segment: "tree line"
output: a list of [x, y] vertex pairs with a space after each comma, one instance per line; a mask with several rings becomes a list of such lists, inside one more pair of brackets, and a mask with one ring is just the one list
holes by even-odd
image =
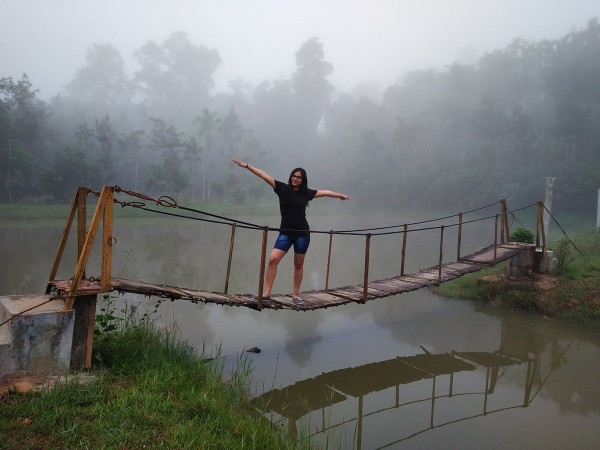
[[75, 186], [117, 184], [127, 189], [206, 201], [259, 202], [271, 195], [255, 178], [246, 176], [229, 163], [232, 156], [249, 161], [285, 181], [292, 168], [303, 165], [316, 186], [350, 193], [358, 206], [468, 208], [507, 197], [511, 205], [524, 205], [543, 198], [545, 176], [556, 176], [554, 207], [569, 211], [594, 210], [600, 177], [600, 26], [594, 18], [585, 27], [555, 40], [527, 41], [518, 38], [502, 49], [485, 54], [473, 65], [452, 64], [440, 70], [427, 69], [409, 72], [375, 98], [336, 90], [328, 78], [334, 70], [318, 37], [309, 38], [295, 53], [296, 68], [290, 77], [250, 85], [241, 78], [231, 81], [228, 92], [214, 92], [214, 75], [222, 60], [217, 50], [192, 43], [187, 34], [178, 31], [161, 43], [150, 41], [132, 53], [137, 67], [130, 75], [117, 47], [95, 43], [88, 51], [85, 65], [78, 69], [62, 93], [45, 102], [27, 76], [0, 78], [0, 202], [62, 202], [71, 198]]

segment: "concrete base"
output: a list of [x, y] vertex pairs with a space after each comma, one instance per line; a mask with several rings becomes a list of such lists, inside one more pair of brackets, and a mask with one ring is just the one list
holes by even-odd
[[532, 273], [534, 257], [533, 254], [533, 250], [527, 250], [517, 254], [517, 255], [511, 258], [506, 266], [506, 276], [513, 278], [520, 278], [529, 276]]
[[49, 295], [24, 295], [22, 296], [8, 296], [0, 297], [0, 323], [14, 316], [14, 319], [0, 327], [0, 377], [18, 371], [22, 371], [52, 374], [61, 374], [68, 373], [70, 369], [75, 317], [75, 311], [64, 311], [64, 302], [60, 300], [53, 300], [28, 312], [23, 311], [41, 304], [51, 299]]

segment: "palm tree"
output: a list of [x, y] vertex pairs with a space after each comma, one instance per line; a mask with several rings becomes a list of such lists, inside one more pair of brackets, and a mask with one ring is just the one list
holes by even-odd
[[212, 156], [213, 136], [212, 134], [218, 124], [221, 123], [221, 119], [217, 119], [217, 112], [212, 112], [205, 108], [202, 111], [202, 115], [196, 118], [195, 123], [199, 123], [200, 127], [198, 133], [200, 138], [204, 140], [206, 152], [204, 158], [202, 158], [202, 201], [210, 199], [210, 181], [207, 176], [206, 166], [208, 162], [209, 169], [209, 173], [212, 173]]

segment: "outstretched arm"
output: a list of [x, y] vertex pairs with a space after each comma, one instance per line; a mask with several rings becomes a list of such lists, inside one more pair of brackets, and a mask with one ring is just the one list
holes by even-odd
[[273, 177], [264, 171], [252, 166], [247, 163], [238, 160], [232, 159], [232, 161], [240, 167], [245, 168], [268, 183], [271, 187], [275, 188], [275, 181]]
[[329, 190], [317, 190], [317, 192], [315, 196], [315, 198], [322, 197], [328, 197], [337, 198], [343, 200], [349, 200], [350, 198], [349, 196]]

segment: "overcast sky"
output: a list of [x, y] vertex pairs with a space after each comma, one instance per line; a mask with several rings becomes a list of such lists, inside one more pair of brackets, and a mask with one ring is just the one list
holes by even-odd
[[330, 80], [343, 91], [351, 90], [357, 83], [375, 81], [384, 89], [409, 70], [442, 67], [456, 61], [469, 64], [486, 52], [505, 47], [516, 37], [532, 40], [555, 39], [575, 29], [585, 28], [589, 18], [600, 17], [600, 0], [211, 0], [2, 0], [0, 35], [0, 76], [18, 77], [26, 72], [42, 98], [48, 98], [60, 92], [73, 77], [76, 69], [85, 65], [86, 50], [94, 43], [114, 45], [127, 62], [130, 74], [134, 68], [130, 54], [150, 40], [161, 43], [175, 31], [187, 31], [193, 44], [218, 50], [222, 63], [215, 75], [218, 90], [226, 90], [230, 80], [241, 78], [252, 83], [280, 78], [289, 78], [295, 67], [294, 53], [312, 36], [318, 36], [323, 44], [326, 58], [335, 68]]

